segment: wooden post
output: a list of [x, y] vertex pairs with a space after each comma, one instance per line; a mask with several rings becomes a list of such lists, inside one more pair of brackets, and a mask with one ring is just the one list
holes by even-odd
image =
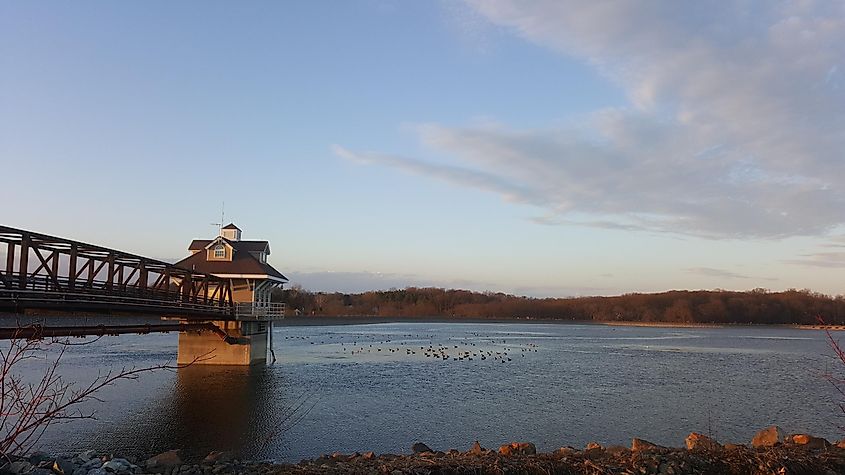
[[54, 276], [56, 285], [56, 290], [61, 290], [60, 284], [58, 280], [59, 272], [59, 261], [60, 253], [58, 250], [54, 250], [51, 255], [52, 263], [52, 275]]
[[108, 258], [108, 273], [107, 277], [106, 288], [107, 292], [111, 292], [113, 290], [114, 284], [115, 271], [114, 266], [114, 254], [110, 252]]
[[10, 289], [13, 285], [14, 262], [15, 250], [15, 243], [8, 243], [7, 249], [7, 253], [6, 272], [10, 280], [8, 282], [8, 286]]
[[75, 286], [76, 275], [77, 269], [78, 249], [76, 243], [72, 243], [71, 246], [69, 255], [68, 276], [68, 286], [69, 290], [73, 290]]
[[19, 265], [20, 280], [19, 287], [21, 289], [26, 289], [28, 277], [28, 262], [30, 239], [28, 235], [24, 233], [21, 238], [21, 251]]

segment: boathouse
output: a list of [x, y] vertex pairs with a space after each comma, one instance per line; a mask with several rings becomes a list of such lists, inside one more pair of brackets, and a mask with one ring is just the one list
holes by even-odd
[[272, 320], [284, 317], [284, 304], [271, 302], [271, 295], [274, 289], [281, 289], [288, 280], [285, 276], [268, 263], [270, 252], [269, 242], [261, 240], [241, 240], [242, 230], [231, 223], [221, 228], [218, 236], [208, 240], [197, 239], [192, 241], [188, 248], [190, 255], [174, 265], [187, 269], [210, 274], [229, 281], [235, 308], [236, 321], [214, 322], [229, 335], [238, 339], [239, 343], [234, 345], [223, 342], [216, 334], [193, 332], [181, 332], [179, 338], [178, 363], [188, 363], [213, 350], [212, 358], [202, 361], [206, 364], [224, 364], [235, 365], [252, 364], [266, 361], [268, 348], [272, 343]]

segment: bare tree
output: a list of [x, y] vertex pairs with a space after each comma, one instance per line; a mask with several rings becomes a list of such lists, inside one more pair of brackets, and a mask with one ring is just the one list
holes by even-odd
[[[838, 404], [841, 410], [845, 415], [845, 379], [833, 373], [828, 373], [826, 377], [843, 399]], [[824, 327], [829, 343], [836, 357], [842, 365], [839, 368], [845, 367], [845, 350], [843, 350], [838, 341], [834, 337], [832, 333], [828, 328]], [[825, 326], [826, 324], [824, 319], [820, 315], [817, 319], [819, 324]]]
[[[100, 374], [85, 386], [79, 386], [65, 380], [58, 371], [62, 357], [69, 346], [74, 345], [66, 340], [56, 340], [13, 338], [0, 348], [0, 453], [7, 457], [11, 455], [26, 455], [51, 425], [81, 419], [92, 419], [95, 415], [94, 411], [86, 411], [81, 408], [88, 401], [100, 401], [96, 395], [98, 391], [121, 380], [135, 380], [142, 374], [160, 370], [176, 369], [210, 358], [210, 354], [202, 355], [187, 365], [158, 365], [140, 368], [123, 368]], [[27, 360], [44, 359], [44, 371], [33, 378], [30, 370], [27, 378], [22, 373]]]

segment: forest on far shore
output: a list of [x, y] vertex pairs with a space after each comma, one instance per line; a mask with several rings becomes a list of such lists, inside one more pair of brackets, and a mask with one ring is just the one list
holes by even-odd
[[287, 303], [287, 315], [344, 316], [503, 318], [528, 318], [585, 321], [609, 321], [738, 324], [817, 324], [817, 317], [822, 317], [827, 324], [845, 325], [845, 296], [830, 296], [806, 290], [791, 290], [775, 292], [764, 289], [745, 291], [703, 290], [688, 291], [676, 290], [658, 293], [635, 293], [606, 297], [536, 298], [499, 293], [412, 287], [400, 290], [375, 291], [353, 294], [313, 292], [295, 286], [273, 294], [273, 300]]

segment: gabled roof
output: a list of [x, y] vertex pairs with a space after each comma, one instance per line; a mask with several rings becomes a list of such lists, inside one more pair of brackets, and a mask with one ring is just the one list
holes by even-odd
[[[286, 277], [270, 265], [261, 262], [249, 252], [245, 249], [239, 249], [245, 252], [238, 252], [240, 242], [226, 241], [235, 248], [231, 261], [208, 261], [206, 253], [202, 252], [195, 253], [176, 263], [175, 265], [182, 268], [216, 275], [263, 275], [287, 281]], [[195, 240], [193, 244], [201, 240]], [[200, 251], [204, 247], [199, 247]]]
[[224, 229], [236, 229], [240, 231], [242, 231], [242, 230], [232, 223], [231, 223], [221, 228]]
[[225, 242], [237, 251], [256, 252], [265, 252], [270, 253], [268, 241], [233, 241], [222, 237], [211, 240], [195, 240], [190, 243], [188, 250], [191, 251], [197, 251], [207, 249], [211, 244], [219, 239]]

